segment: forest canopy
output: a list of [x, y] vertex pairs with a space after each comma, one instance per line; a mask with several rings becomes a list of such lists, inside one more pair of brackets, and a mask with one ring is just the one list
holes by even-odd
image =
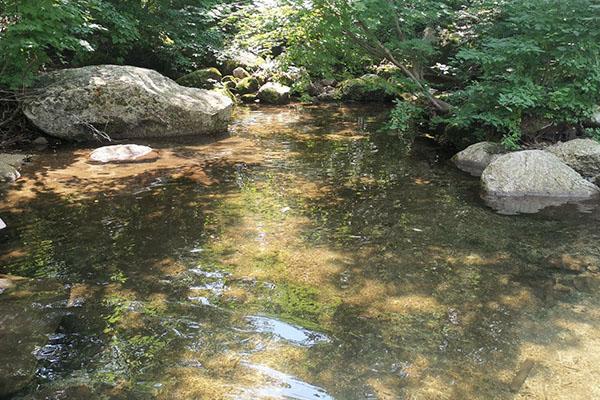
[[366, 84], [377, 85], [397, 102], [388, 125], [401, 134], [409, 134], [419, 127], [436, 132], [440, 138], [461, 144], [487, 138], [502, 139], [506, 146], [515, 147], [549, 133], [599, 136], [598, 129], [589, 123], [600, 102], [600, 8], [595, 0], [471, 0], [315, 0], [247, 1], [211, 0], [1, 0], [0, 39], [0, 85], [6, 89], [23, 91], [41, 71], [95, 64], [126, 64], [154, 69], [174, 79], [203, 67], [220, 67], [227, 58], [240, 52], [248, 52], [264, 59], [273, 73], [281, 75], [293, 71], [301, 77], [294, 80], [294, 91], [303, 100], [310, 100], [310, 85], [322, 79], [349, 80], [374, 74], [382, 80], [366, 80]]

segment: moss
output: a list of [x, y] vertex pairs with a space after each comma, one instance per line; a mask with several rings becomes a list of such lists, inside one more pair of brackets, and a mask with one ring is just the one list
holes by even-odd
[[225, 75], [221, 80], [222, 83], [231, 82], [233, 82], [235, 85], [238, 81], [239, 80], [235, 77], [231, 75]]
[[256, 92], [259, 88], [259, 83], [257, 79], [253, 77], [248, 77], [243, 79], [242, 79], [237, 83], [236, 88], [239, 94], [243, 95]]
[[232, 81], [224, 81], [226, 82], [222, 82], [223, 86], [230, 90], [236, 91], [236, 82]]
[[214, 83], [219, 82], [222, 76], [220, 72], [217, 68], [211, 67], [212, 68], [201, 69], [188, 74], [183, 76], [177, 80], [177, 83], [183, 86], [208, 89], [213, 87]]
[[234, 103], [234, 104], [237, 103], [237, 99], [235, 95], [231, 92], [227, 86], [221, 86], [214, 88], [213, 91], [226, 96], [230, 98]]

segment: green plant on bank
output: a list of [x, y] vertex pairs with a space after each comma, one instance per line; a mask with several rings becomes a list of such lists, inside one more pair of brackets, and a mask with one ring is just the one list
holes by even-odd
[[455, 92], [451, 98], [451, 103], [456, 106], [451, 115], [443, 121], [452, 127], [498, 133], [507, 147], [514, 148], [524, 139], [535, 136], [539, 131], [553, 127], [559, 131], [565, 126], [579, 126], [589, 120], [600, 101], [600, 4], [593, 0], [538, 0], [524, 1], [511, 0], [501, 3], [501, 11], [494, 24], [482, 28], [473, 47], [461, 49], [456, 58], [456, 66], [462, 75], [466, 87]]
[[422, 108], [412, 103], [404, 101], [396, 100], [394, 108], [391, 110], [389, 120], [386, 125], [385, 129], [396, 133], [404, 141], [409, 142], [413, 140], [417, 132], [417, 125], [422, 121], [424, 117]]

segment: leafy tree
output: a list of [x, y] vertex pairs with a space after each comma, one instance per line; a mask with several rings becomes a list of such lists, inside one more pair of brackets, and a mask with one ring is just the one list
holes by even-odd
[[557, 131], [573, 125], [582, 130], [584, 122], [588, 120], [600, 102], [600, 6], [596, 0], [532, 0], [526, 1], [510, 0], [499, 4], [497, 20], [492, 25], [482, 25], [477, 32], [478, 37], [473, 46], [461, 49], [456, 58], [456, 65], [467, 86], [453, 95], [452, 102], [455, 106], [452, 115], [444, 121], [458, 128], [477, 128], [482, 136], [485, 131], [497, 132], [504, 136], [504, 143], [510, 147], [517, 147], [524, 134], [531, 135], [551, 129]]
[[54, 60], [60, 62], [64, 53], [68, 51], [75, 52], [90, 50], [90, 44], [82, 39], [82, 34], [91, 29], [86, 23], [85, 2], [81, 1], [33, 0], [0, 0], [0, 9], [4, 11], [0, 16], [0, 85], [11, 87], [16, 87], [27, 85], [42, 66]]
[[170, 75], [178, 75], [210, 63], [221, 49], [223, 36], [216, 22], [229, 12], [229, 0], [0, 0], [0, 85], [15, 88], [28, 85], [39, 70], [46, 68], [104, 63], [129, 64], [153, 68]]
[[400, 70], [406, 81], [406, 86], [425, 100], [438, 112], [446, 112], [449, 108], [448, 104], [432, 95], [426, 74], [440, 53], [442, 43], [441, 35], [451, 26], [459, 6], [457, 1], [412, 0], [316, 0], [305, 5], [305, 13], [311, 18], [305, 18], [300, 35], [293, 43], [301, 50], [303, 43], [307, 50], [303, 56], [295, 57], [308, 65], [310, 62], [336, 64], [332, 57], [359, 58], [365, 57], [372, 64], [385, 60], [392, 63]]

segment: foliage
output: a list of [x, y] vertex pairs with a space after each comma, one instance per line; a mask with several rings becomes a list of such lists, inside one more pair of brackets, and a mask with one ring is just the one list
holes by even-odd
[[417, 131], [416, 126], [423, 118], [423, 109], [420, 107], [412, 103], [404, 101], [396, 100], [394, 107], [390, 113], [390, 117], [386, 127], [387, 130], [397, 133], [399, 137], [406, 141], [411, 141]]
[[0, 85], [15, 88], [29, 84], [38, 70], [53, 58], [62, 61], [61, 56], [67, 51], [88, 51], [91, 45], [80, 37], [93, 28], [87, 21], [87, 16], [84, 10], [84, 1], [30, 0], [2, 0], [0, 4], [4, 10], [0, 18]]
[[524, 134], [535, 134], [540, 127], [578, 125], [589, 119], [600, 100], [600, 31], [597, 27], [600, 22], [600, 6], [594, 0], [534, 0], [526, 2], [511, 0], [504, 3], [497, 21], [490, 27], [484, 27], [476, 44], [470, 48], [463, 48], [456, 57], [458, 68], [462, 71], [466, 87], [453, 95], [451, 102], [456, 106], [446, 122], [455, 127], [497, 132], [502, 135], [504, 144], [510, 147], [517, 147]]
[[12, 88], [22, 87], [30, 84], [36, 73], [45, 68], [107, 63], [136, 65], [156, 69], [169, 75], [177, 75], [197, 69], [200, 65], [210, 64], [222, 47], [223, 36], [216, 22], [230, 11], [229, 1], [225, 0], [108, 0], [0, 0], [4, 14], [0, 20], [0, 85]]
[[585, 131], [586, 136], [598, 142], [600, 142], [600, 128], [587, 128]]

